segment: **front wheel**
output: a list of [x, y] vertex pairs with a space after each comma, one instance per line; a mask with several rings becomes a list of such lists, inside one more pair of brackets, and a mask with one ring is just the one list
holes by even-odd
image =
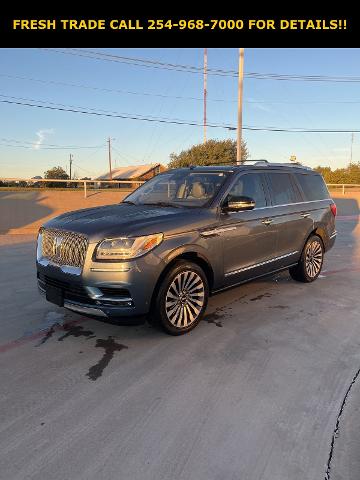
[[197, 326], [203, 316], [206, 309], [209, 293], [208, 281], [204, 272], [199, 265], [185, 260], [181, 260], [174, 265], [166, 275], [161, 284], [156, 299], [154, 309], [152, 314], [167, 334], [180, 335], [188, 332]]
[[320, 237], [316, 235], [311, 235], [307, 241], [304, 247], [299, 263], [289, 269], [290, 276], [295, 280], [307, 283], [316, 280], [320, 273], [322, 268], [324, 257], [324, 248], [323, 243]]

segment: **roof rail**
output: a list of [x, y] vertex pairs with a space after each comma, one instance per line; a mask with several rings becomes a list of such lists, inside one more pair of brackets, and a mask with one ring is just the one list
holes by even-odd
[[259, 165], [266, 166], [282, 166], [307, 169], [308, 170], [312, 170], [312, 168], [301, 164], [298, 162], [269, 162], [268, 160], [262, 159], [258, 159], [260, 160], [246, 160], [241, 163], [253, 162], [251, 163], [255, 166], [261, 166]]
[[245, 160], [241, 163], [245, 163], [250, 162], [256, 164], [254, 165], [259, 164], [263, 164], [263, 163], [267, 164], [271, 163], [267, 160], [265, 159], [251, 160], [250, 158], [249, 160]]

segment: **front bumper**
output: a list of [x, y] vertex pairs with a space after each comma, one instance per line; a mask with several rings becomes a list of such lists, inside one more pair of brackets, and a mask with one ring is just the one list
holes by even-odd
[[163, 266], [159, 258], [150, 253], [148, 255], [122, 266], [118, 264], [102, 264], [98, 262], [86, 262], [81, 272], [76, 274], [70, 273], [60, 266], [47, 262], [37, 261], [37, 274], [40, 293], [46, 295], [47, 286], [54, 287], [62, 291], [65, 308], [87, 315], [111, 318], [111, 317], [124, 318], [145, 316], [149, 313], [153, 292]]
[[[92, 305], [87, 305], [83, 303], [79, 303], [74, 301], [64, 300], [64, 308], [66, 308], [76, 312], [88, 315], [92, 315], [96, 316], [105, 317], [107, 316], [102, 310], [97, 307], [91, 306]], [[39, 281], [38, 280], [38, 285], [39, 291], [41, 295], [46, 296], [46, 291], [43, 287]]]
[[[137, 325], [145, 323], [147, 317], [143, 315], [134, 315], [134, 312], [130, 315], [124, 315], [125, 312], [122, 310], [118, 312], [114, 309], [113, 311], [108, 311], [107, 313], [100, 308], [89, 305], [83, 303], [79, 303], [74, 301], [65, 300], [63, 306], [67, 309], [80, 314], [93, 317], [112, 319], [116, 319], [116, 323], [120, 325]], [[39, 286], [39, 291], [42, 296], [46, 297], [46, 292]]]
[[[136, 309], [133, 302], [132, 298], [128, 296], [119, 297], [102, 295], [96, 296], [90, 293], [92, 290], [100, 291], [98, 288], [75, 285], [66, 281], [66, 287], [62, 289], [64, 297], [64, 302], [63, 307], [81, 314], [102, 317], [131, 317], [143, 314], [142, 309]], [[40, 294], [46, 297], [46, 285], [54, 285], [61, 289], [65, 282], [60, 282], [53, 277], [43, 275], [38, 272], [38, 286]], [[45, 276], [47, 281], [43, 280]]]

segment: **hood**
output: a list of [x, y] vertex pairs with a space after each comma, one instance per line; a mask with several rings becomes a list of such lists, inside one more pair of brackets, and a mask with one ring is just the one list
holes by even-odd
[[106, 237], [109, 238], [119, 236], [138, 236], [161, 232], [165, 234], [174, 234], [190, 230], [201, 227], [201, 224], [207, 224], [214, 216], [208, 209], [188, 208], [162, 207], [139, 205], [119, 204], [111, 205], [80, 210], [65, 213], [52, 219], [43, 225], [44, 227], [51, 228], [55, 228], [82, 233], [88, 236], [91, 242], [99, 241]]

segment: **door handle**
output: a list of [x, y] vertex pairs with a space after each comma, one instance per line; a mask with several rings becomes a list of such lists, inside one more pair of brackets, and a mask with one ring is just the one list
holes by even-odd
[[268, 225], [272, 224], [273, 222], [273, 220], [271, 219], [266, 219], [262, 221], [263, 224]]
[[308, 212], [303, 212], [305, 213], [301, 213], [301, 217], [304, 218], [308, 218], [310, 215], [310, 213]]

